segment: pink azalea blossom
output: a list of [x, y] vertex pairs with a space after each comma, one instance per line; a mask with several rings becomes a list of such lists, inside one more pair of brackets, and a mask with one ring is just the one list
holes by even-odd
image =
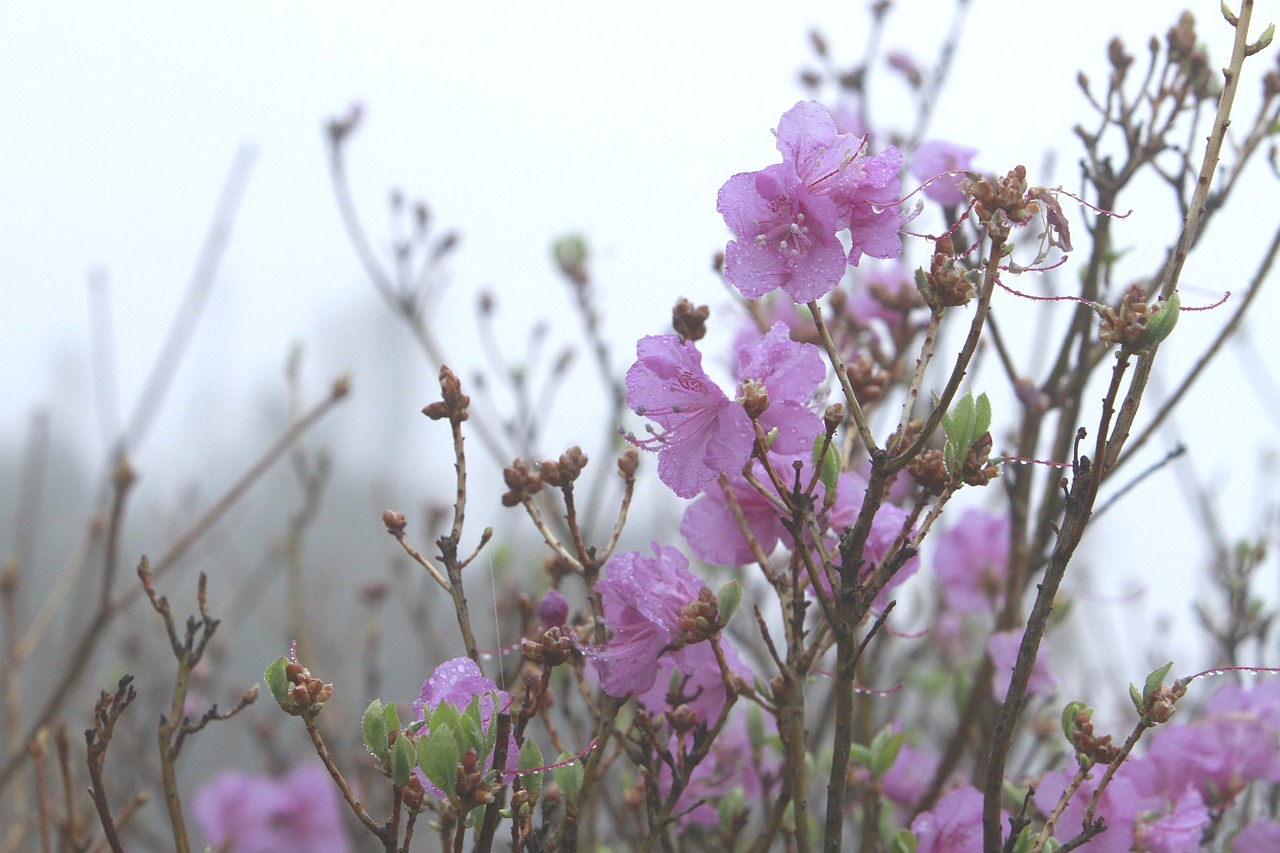
[[[1023, 634], [1019, 629], [993, 633], [988, 642], [987, 651], [991, 658], [994, 669], [992, 678], [993, 695], [999, 698], [1007, 696]], [[1049, 670], [1046, 662], [1047, 650], [1042, 641], [1026, 688], [1027, 695], [1047, 695], [1057, 689], [1057, 679]]]
[[225, 771], [195, 793], [193, 814], [210, 848], [237, 853], [307, 853], [318, 850], [346, 853], [351, 848], [342, 817], [343, 803], [339, 792], [323, 766], [313, 760], [280, 777]]
[[[830, 292], [839, 283], [847, 264], [857, 264], [863, 254], [886, 259], [901, 256], [897, 202], [900, 192], [901, 153], [891, 147], [875, 157], [865, 156], [863, 138], [839, 133], [828, 109], [815, 102], [800, 102], [783, 115], [775, 132], [784, 161], [759, 171], [734, 175], [720, 190], [716, 206], [737, 238], [726, 246], [725, 278], [749, 298], [758, 298], [780, 287], [797, 302], [809, 302]], [[837, 234], [849, 230], [852, 245], [846, 254]]]
[[1005, 515], [998, 515], [971, 509], [941, 536], [934, 561], [944, 600], [948, 609], [960, 613], [993, 612], [1003, 606], [1009, 539], [1009, 518]]
[[[886, 501], [877, 509], [862, 556], [864, 562], [859, 575], [865, 579], [889, 556], [908, 517], [908, 512]], [[855, 524], [860, 513], [868, 481], [858, 472], [846, 472], [840, 475], [837, 496], [831, 510], [827, 513], [826, 521], [833, 533], [840, 534], [845, 528]], [[882, 606], [887, 602], [889, 593], [917, 571], [920, 563], [919, 556], [913, 556], [904, 563], [882, 591], [877, 601]]]
[[1143, 778], [1148, 781], [1149, 793], [1175, 798], [1188, 786], [1198, 791], [1213, 808], [1229, 805], [1253, 782], [1280, 783], [1280, 753], [1276, 748], [1280, 732], [1280, 682], [1267, 682], [1250, 691], [1235, 685], [1226, 685], [1212, 697], [1201, 717], [1188, 724], [1173, 723], [1163, 726], [1152, 735], [1147, 759], [1151, 771]]
[[[1127, 762], [1101, 795], [1095, 816], [1105, 819], [1107, 830], [1093, 837], [1085, 849], [1093, 853], [1130, 853], [1134, 844], [1134, 822], [1140, 808], [1140, 797], [1132, 782], [1126, 775]], [[1056, 824], [1054, 836], [1061, 841], [1069, 839], [1080, 831], [1089, 802], [1101, 777], [1101, 773], [1096, 773], [1084, 781], [1075, 793]], [[1036, 784], [1035, 803], [1039, 811], [1047, 815], [1055, 808], [1073, 775], [1073, 771], [1058, 771], [1048, 774]]]
[[1254, 853], [1267, 850], [1280, 850], [1280, 823], [1263, 819], [1253, 821], [1232, 839], [1232, 853]]
[[813, 194], [787, 164], [778, 164], [757, 172], [736, 174], [720, 189], [716, 206], [739, 239], [726, 245], [725, 278], [748, 298], [757, 298], [781, 288], [796, 302], [810, 302], [830, 292], [838, 284], [846, 266], [845, 250], [837, 235], [843, 228], [836, 203], [831, 198]]
[[750, 418], [742, 407], [727, 398], [701, 368], [701, 355], [692, 342], [682, 342], [674, 335], [643, 337], [637, 344], [637, 360], [628, 371], [626, 379], [628, 405], [638, 414], [656, 422], [664, 430], [643, 441], [630, 437], [636, 445], [659, 453], [658, 476], [679, 497], [696, 497], [722, 473], [740, 471], [751, 456], [755, 435]]
[[911, 825], [911, 830], [918, 842], [915, 853], [981, 853], [983, 837], [982, 816], [983, 794], [971, 786], [966, 786], [947, 793], [941, 797], [931, 812], [925, 812], [916, 816]]
[[904, 806], [911, 806], [920, 800], [931, 781], [940, 762], [940, 756], [935, 752], [915, 748], [908, 744], [903, 744], [893, 765], [882, 780], [882, 791], [885, 797]]
[[637, 552], [625, 552], [615, 555], [604, 567], [602, 580], [595, 586], [602, 602], [606, 623], [612, 633], [609, 643], [589, 649], [589, 655], [599, 672], [602, 688], [608, 695], [620, 698], [644, 693], [654, 686], [659, 668], [659, 657], [684, 633], [679, 621], [683, 608], [697, 598], [705, 583], [688, 572], [688, 560], [676, 549], [653, 542], [654, 557], [646, 557]]
[[847, 305], [847, 312], [864, 326], [874, 321], [881, 321], [890, 329], [896, 329], [904, 319], [904, 311], [895, 306], [923, 307], [924, 303], [917, 290], [912, 272], [896, 260], [859, 268], [853, 279], [852, 292]]
[[[714, 650], [709, 642], [700, 642], [685, 646], [673, 653], [659, 657], [657, 672], [652, 687], [636, 696], [636, 701], [652, 713], [659, 714], [681, 705], [688, 707], [700, 720], [710, 723], [718, 717], [726, 701], [726, 690], [723, 675], [716, 659]], [[731, 644], [722, 637], [721, 645], [725, 660], [731, 672], [749, 683], [753, 676]], [[671, 695], [673, 682], [676, 686], [676, 695]]]
[[[495, 682], [483, 675], [478, 665], [468, 657], [459, 657], [440, 664], [423, 685], [418, 698], [413, 703], [416, 719], [430, 721], [431, 715], [441, 703], [447, 703], [460, 712], [465, 712], [475, 698], [479, 697], [482, 728], [487, 732], [491, 725], [495, 711], [506, 711], [511, 703], [511, 695], [499, 689]], [[518, 748], [512, 735], [508, 743], [506, 770], [514, 772], [518, 766]], [[435, 796], [444, 798], [446, 794], [419, 773], [426, 790]], [[424, 726], [421, 731], [423, 736], [429, 735], [429, 726]]]
[[792, 341], [787, 325], [781, 321], [775, 323], [767, 334], [739, 348], [736, 378], [740, 381], [754, 380], [763, 384], [768, 391], [769, 405], [758, 421], [766, 433], [778, 429], [770, 451], [786, 455], [805, 453], [811, 449], [814, 437], [822, 431], [821, 417], [814, 411], [815, 393], [827, 375], [825, 363], [816, 346]]
[[[717, 485], [708, 489], [686, 508], [680, 527], [681, 532], [694, 555], [705, 562], [722, 566], [737, 566], [754, 562], [755, 557], [731, 510], [724, 490]], [[740, 474], [730, 474], [727, 479], [753, 537], [767, 556], [787, 532], [781, 522], [781, 511]], [[757, 460], [753, 465], [757, 478], [764, 478], [764, 471]]]
[[[909, 171], [916, 178], [922, 181], [928, 180], [948, 172], [963, 172], [970, 169], [977, 150], [955, 145], [948, 142], [935, 140], [922, 143], [912, 155]], [[963, 173], [948, 177], [941, 177], [924, 187], [924, 196], [942, 205], [953, 206], [962, 205], [966, 199], [957, 187], [958, 183], [966, 177]]]

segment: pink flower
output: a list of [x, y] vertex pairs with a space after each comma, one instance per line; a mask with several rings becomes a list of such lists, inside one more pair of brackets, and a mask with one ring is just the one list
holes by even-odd
[[591, 648], [588, 653], [599, 671], [603, 692], [618, 698], [644, 693], [655, 685], [659, 657], [684, 634], [680, 619], [683, 608], [697, 598], [705, 583], [688, 572], [688, 561], [677, 549], [664, 547], [653, 542], [654, 558], [645, 557], [636, 551], [616, 554], [604, 567], [604, 578], [595, 586], [602, 602], [606, 623], [613, 636], [605, 645]]
[[838, 208], [833, 199], [812, 193], [787, 164], [777, 164], [755, 173], [740, 173], [730, 178], [719, 191], [716, 208], [739, 239], [726, 245], [725, 278], [748, 298], [759, 298], [781, 287], [795, 302], [809, 302], [830, 292], [838, 284], [846, 265], [846, 254], [837, 234], [842, 228]]
[[925, 306], [915, 284], [913, 273], [897, 260], [860, 268], [853, 278], [852, 292], [846, 310], [864, 326], [875, 320], [881, 321], [891, 330], [896, 329], [911, 309]]
[[1280, 823], [1262, 819], [1258, 819], [1252, 822], [1232, 839], [1232, 853], [1257, 853], [1257, 851], [1280, 849]]
[[[970, 169], [974, 158], [977, 153], [976, 149], [958, 146], [948, 142], [935, 140], [922, 143], [912, 155], [909, 171], [913, 176], [922, 181], [928, 180], [948, 172], [962, 172]], [[948, 206], [962, 205], [966, 199], [956, 186], [966, 176], [958, 174], [950, 177], [941, 177], [924, 187], [924, 195], [937, 203]]]
[[[755, 557], [732, 512], [723, 488], [716, 486], [708, 489], [686, 508], [680, 527], [681, 532], [694, 555], [705, 562], [722, 566], [737, 566], [754, 562]], [[786, 532], [780, 520], [781, 511], [740, 474], [729, 474], [728, 480], [751, 533], [766, 555], [770, 554]], [[753, 464], [757, 478], [766, 479], [760, 463], [756, 460]]]
[[563, 594], [554, 588], [550, 588], [542, 598], [538, 608], [539, 625], [544, 629], [566, 626], [569, 615], [569, 605]]
[[342, 798], [323, 766], [317, 763], [301, 764], [286, 776], [275, 777], [231, 771], [223, 772], [195, 794], [193, 813], [210, 847], [235, 853], [306, 853], [317, 850], [345, 853], [351, 848], [342, 819]]
[[919, 801], [932, 779], [940, 761], [940, 756], [936, 753], [915, 748], [908, 744], [903, 744], [893, 765], [882, 780], [882, 791], [886, 798], [906, 806], [911, 806]]
[[[1128, 853], [1134, 847], [1134, 822], [1140, 806], [1138, 793], [1126, 774], [1131, 758], [1123, 766], [1102, 794], [1095, 816], [1105, 819], [1107, 830], [1094, 837], [1085, 848], [1092, 853]], [[1095, 773], [1078, 788], [1058, 821], [1054, 835], [1060, 840], [1069, 839], [1079, 832], [1090, 800], [1101, 778], [1101, 773]], [[1049, 814], [1056, 806], [1073, 775], [1072, 771], [1057, 771], [1047, 775], [1036, 785], [1035, 804], [1042, 813]]]
[[739, 348], [736, 378], [740, 381], [754, 380], [764, 385], [768, 392], [769, 405], [758, 421], [766, 433], [778, 429], [770, 452], [788, 455], [810, 452], [814, 437], [822, 431], [821, 417], [812, 409], [817, 389], [826, 377], [825, 363], [816, 346], [792, 341], [787, 325], [780, 321], [775, 323], [767, 334]]
[[[884, 258], [899, 257], [903, 248], [897, 234], [900, 221], [895, 205], [900, 192], [901, 153], [891, 147], [877, 157], [867, 157], [862, 151], [864, 140], [850, 134], [839, 134], [829, 111], [817, 102], [800, 102], [783, 115], [775, 132], [784, 161], [756, 172], [740, 173], [729, 179], [718, 193], [717, 208], [737, 238], [726, 246], [725, 278], [749, 298], [758, 298], [780, 287], [797, 302], [809, 302], [830, 292], [837, 285], [847, 264], [857, 264], [863, 254]], [[846, 256], [837, 234], [848, 229], [853, 243]]]
[[727, 398], [701, 368], [701, 355], [692, 342], [682, 342], [674, 335], [643, 337], [637, 344], [637, 360], [628, 371], [626, 379], [628, 405], [638, 414], [656, 422], [665, 431], [642, 441], [629, 436], [635, 445], [659, 452], [658, 477], [680, 497], [690, 498], [697, 496], [722, 473], [740, 471], [751, 456], [755, 434], [750, 418], [742, 407]]
[[[677, 651], [660, 657], [653, 685], [646, 691], [636, 696], [637, 702], [656, 715], [684, 704], [701, 720], [710, 723], [718, 717], [726, 701], [726, 686], [714, 650], [707, 641], [684, 646]], [[749, 683], [753, 673], [745, 666], [736, 650], [723, 638], [721, 642], [726, 663], [731, 671]], [[673, 683], [677, 695], [671, 695]]]
[[958, 613], [993, 612], [1003, 605], [1009, 541], [1009, 520], [1007, 516], [992, 514], [977, 510], [969, 510], [940, 539], [934, 562], [947, 608]]
[[[994, 669], [992, 679], [994, 696], [998, 698], [1007, 695], [1023, 634], [1019, 629], [993, 633], [988, 642], [987, 651], [991, 658]], [[1026, 689], [1027, 695], [1048, 695], [1058, 688], [1056, 677], [1048, 670], [1046, 661], [1047, 653], [1045, 645], [1041, 642]]]
[[1252, 782], [1280, 783], [1280, 751], [1276, 748], [1280, 733], [1280, 682], [1267, 682], [1249, 692], [1236, 685], [1226, 685], [1211, 698], [1202, 717], [1189, 724], [1173, 723], [1162, 727], [1152, 735], [1149, 751], [1151, 793], [1175, 798], [1188, 786], [1197, 790], [1208, 804], [1216, 808], [1231, 804]]
[[983, 837], [982, 818], [983, 795], [970, 785], [949, 792], [941, 797], [932, 812], [921, 813], [912, 821], [911, 830], [918, 840], [917, 853], [981, 853]]
[[[497, 712], [506, 711], [512, 698], [482, 673], [478, 665], [468, 657], [459, 657], [440, 664], [422, 686], [419, 698], [413, 702], [416, 719], [430, 721], [431, 715], [441, 703], [447, 703], [460, 713], [465, 712], [475, 698], [479, 697], [482, 728], [488, 733], [495, 711], [495, 699]], [[513, 772], [518, 768], [518, 748], [515, 743], [514, 736], [510, 736], [507, 753], [506, 770]], [[446, 795], [422, 775], [419, 776], [427, 791], [443, 799]], [[421, 729], [422, 736], [429, 736], [429, 724]], [[482, 763], [487, 756], [480, 756]]]
[[[886, 502], [877, 509], [862, 556], [863, 562], [859, 576], [864, 579], [880, 566], [891, 553], [909, 514], [899, 507]], [[831, 510], [827, 513], [826, 522], [834, 533], [839, 534], [847, 527], [855, 524], [860, 513], [868, 482], [860, 473], [846, 472], [840, 475], [837, 496]], [[916, 572], [920, 563], [919, 556], [912, 556], [901, 566], [877, 599], [881, 606], [888, 601], [888, 593]]]

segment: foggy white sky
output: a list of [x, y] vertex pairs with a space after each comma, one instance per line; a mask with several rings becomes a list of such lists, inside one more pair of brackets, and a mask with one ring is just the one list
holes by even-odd
[[[10, 5], [0, 16], [0, 95], [6, 129], [0, 168], [0, 357], [7, 383], [0, 400], [0, 443], [19, 440], [34, 405], [50, 405], [58, 431], [93, 454], [102, 448], [89, 392], [87, 277], [98, 268], [109, 278], [121, 408], [129, 412], [191, 271], [237, 146], [249, 142], [258, 155], [207, 315], [179, 376], [174, 411], [186, 418], [208, 400], [199, 435], [242, 435], [238, 423], [274, 384], [289, 345], [301, 341], [313, 358], [308, 374], [316, 385], [356, 360], [394, 375], [402, 366], [377, 359], [381, 342], [325, 339], [348, 316], [379, 312], [335, 212], [326, 170], [322, 123], [357, 100], [366, 107], [366, 123], [352, 143], [350, 167], [357, 199], [374, 240], [385, 247], [387, 190], [394, 185], [429, 201], [437, 222], [462, 232], [463, 240], [437, 326], [460, 361], [479, 364], [470, 312], [478, 287], [494, 287], [513, 335], [540, 317], [577, 328], [547, 257], [551, 238], [578, 229], [593, 241], [618, 366], [629, 364], [636, 336], [663, 331], [675, 296], [723, 303], [708, 257], [727, 237], [714, 197], [727, 176], [774, 162], [771, 126], [802, 95], [795, 73], [810, 57], [805, 33], [816, 24], [829, 34], [837, 59], [857, 57], [864, 42], [864, 3], [409, 3], [75, 3]], [[1060, 150], [1053, 182], [1074, 186], [1077, 147], [1069, 129], [1086, 114], [1074, 77], [1079, 67], [1102, 79], [1106, 41], [1113, 32], [1127, 33], [1132, 53], [1171, 24], [1175, 5], [1093, 0], [1072, 5], [974, 0], [955, 73], [930, 135], [977, 147], [980, 166], [1004, 170], [1022, 161], [1036, 174], [1049, 148]], [[1276, 427], [1257, 405], [1235, 358], [1227, 356], [1180, 422], [1203, 477], [1235, 468], [1221, 492], [1236, 513], [1247, 512], [1259, 493], [1239, 460], [1276, 441]], [[1188, 304], [1209, 302], [1239, 282], [1275, 223], [1272, 180], [1259, 169], [1255, 182], [1272, 188], [1215, 228], [1218, 248], [1187, 271]], [[910, 50], [926, 65], [949, 19], [950, 2], [904, 2], [891, 21], [885, 46]], [[1165, 243], [1142, 235], [1172, 233], [1166, 195], [1129, 219], [1134, 277], [1149, 271]], [[174, 420], [156, 428], [156, 453], [177, 475], [198, 476], [202, 459], [182, 455], [191, 432]], [[1207, 314], [1183, 318], [1168, 359], [1185, 364], [1218, 321]], [[1214, 2], [1201, 2], [1200, 33], [1221, 63], [1231, 39]], [[1125, 562], [1186, 560], [1187, 543], [1156, 530], [1164, 554]], [[883, 125], [900, 123], [892, 87], [872, 107]], [[412, 427], [430, 388], [406, 394], [404, 419]], [[1277, 364], [1275, 337], [1260, 329], [1255, 336], [1267, 362]], [[1242, 110], [1256, 100], [1260, 62], [1242, 88]]]

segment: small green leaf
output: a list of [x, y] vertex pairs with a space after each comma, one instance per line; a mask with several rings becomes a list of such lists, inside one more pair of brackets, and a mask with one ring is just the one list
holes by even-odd
[[463, 751], [475, 750], [478, 756], [488, 755], [488, 750], [484, 749], [486, 742], [486, 735], [482, 719], [481, 696], [474, 696], [461, 716], [458, 730], [459, 744]]
[[1076, 700], [1066, 705], [1062, 713], [1061, 719], [1061, 723], [1064, 734], [1068, 742], [1074, 745], [1075, 719], [1081, 711], [1087, 711], [1090, 715], [1094, 712], [1085, 702]]
[[928, 282], [927, 276], [922, 268], [917, 268], [915, 272], [914, 278], [917, 289], [924, 300], [926, 304], [933, 304], [934, 300], [933, 292]]
[[729, 837], [738, 818], [745, 810], [745, 795], [741, 787], [735, 787], [720, 797], [716, 805], [720, 830], [725, 833], [725, 837]]
[[1165, 678], [1171, 670], [1173, 665], [1171, 661], [1154, 670], [1147, 676], [1144, 686], [1142, 696], [1144, 703], [1144, 707], [1149, 706], [1153, 698], [1154, 693], [1163, 683]]
[[890, 736], [882, 743], [873, 743], [873, 753], [869, 768], [873, 778], [878, 781], [882, 780], [893, 766], [906, 737], [902, 732]]
[[531, 797], [536, 798], [541, 788], [543, 774], [543, 770], [534, 770], [534, 768], [541, 768], [544, 764], [543, 756], [535, 741], [531, 738], [527, 738], [521, 747], [518, 759], [518, 769], [523, 770], [529, 770], [535, 772], [521, 773], [521, 779], [524, 789], [530, 793]]
[[293, 704], [288, 695], [288, 680], [285, 670], [289, 662], [285, 657], [281, 656], [271, 663], [265, 673], [265, 680], [269, 690], [277, 703], [286, 710], [292, 709]]
[[889, 848], [890, 853], [915, 853], [918, 845], [918, 840], [908, 829], [900, 829], [895, 832], [890, 841]]
[[862, 767], [870, 767], [872, 759], [872, 752], [867, 746], [860, 744], [854, 743], [850, 745], [851, 757], [855, 764]]
[[1145, 704], [1141, 692], [1131, 683], [1129, 687], [1129, 693], [1131, 700], [1139, 714], [1145, 713]]
[[388, 731], [399, 731], [402, 727], [401, 722], [396, 708], [395, 703], [388, 703], [383, 706], [383, 715]]
[[992, 414], [990, 400], [984, 391], [976, 400], [975, 410], [974, 441], [982, 437], [990, 429]]
[[1264, 49], [1270, 45], [1274, 38], [1276, 27], [1273, 22], [1265, 29], [1255, 44], [1256, 50], [1260, 50]]
[[736, 580], [732, 580], [722, 586], [717, 595], [717, 605], [719, 616], [719, 628], [725, 627], [740, 605], [743, 597], [743, 590], [741, 584]]
[[433, 732], [443, 729], [456, 729], [459, 725], [460, 715], [456, 708], [449, 702], [440, 702], [431, 714], [429, 729]]
[[1167, 338], [1177, 324], [1180, 314], [1180, 295], [1176, 290], [1166, 302], [1157, 304], [1148, 318], [1144, 342], [1140, 349], [1145, 350], [1157, 345]]
[[[753, 749], [758, 749], [764, 746], [767, 736], [764, 725], [764, 712], [758, 704], [753, 702], [748, 705], [747, 718], [747, 726], [748, 740]], [[761, 692], [757, 686], [757, 693]]]
[[968, 392], [956, 401], [951, 413], [952, 429], [947, 431], [947, 436], [950, 442], [960, 449], [967, 449], [976, 437], [974, 433], [974, 427], [976, 423], [976, 408], [972, 392]]
[[[567, 802], [576, 799], [581, 789], [584, 776], [584, 769], [580, 761], [575, 760], [553, 769], [553, 774], [554, 781], [561, 790]], [[573, 756], [565, 750], [556, 761], [564, 762]]]
[[384, 761], [387, 755], [389, 731], [384, 714], [384, 707], [379, 699], [374, 699], [365, 710], [362, 719], [362, 733], [365, 745], [371, 754], [378, 758], [380, 762]]
[[419, 764], [427, 778], [441, 790], [452, 796], [456, 791], [457, 772], [463, 753], [450, 729], [446, 728], [437, 729], [433, 728], [429, 737], [420, 739], [418, 753]]
[[407, 737], [401, 736], [396, 738], [391, 748], [391, 759], [390, 763], [392, 778], [397, 787], [402, 787], [408, 783], [415, 765], [415, 751], [412, 743]]
[[[826, 434], [820, 434], [815, 437], [811, 454], [813, 466], [819, 471], [819, 478], [828, 492], [832, 492], [837, 488], [842, 462], [840, 452], [835, 441], [828, 442]], [[825, 444], [826, 452], [822, 452]]]

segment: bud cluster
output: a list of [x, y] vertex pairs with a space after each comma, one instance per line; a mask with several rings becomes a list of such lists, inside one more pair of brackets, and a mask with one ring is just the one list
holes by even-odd
[[424, 415], [433, 420], [448, 419], [453, 422], [462, 422], [468, 419], [469, 396], [462, 393], [460, 380], [448, 367], [441, 365], [439, 377], [443, 400], [429, 404], [422, 410]]

